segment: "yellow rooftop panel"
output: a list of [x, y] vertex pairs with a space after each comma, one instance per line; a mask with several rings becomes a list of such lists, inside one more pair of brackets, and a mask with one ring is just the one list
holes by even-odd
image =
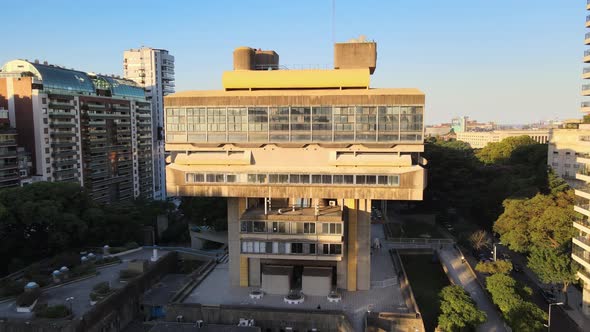
[[332, 88], [356, 88], [369, 87], [370, 79], [370, 73], [368, 68], [361, 69], [325, 70], [245, 70], [227, 71], [223, 73], [222, 80], [223, 86], [225, 90], [244, 89], [287, 89]]
[[424, 96], [423, 92], [416, 88], [370, 88], [368, 89], [347, 89], [343, 90], [333, 89], [321, 89], [299, 90], [256, 90], [252, 91], [236, 90], [232, 91], [216, 90], [190, 90], [178, 92], [168, 95], [164, 98], [203, 97], [221, 97], [260, 96], [318, 96], [331, 95], [338, 96], [365, 95], [369, 96], [374, 95], [389, 95], [412, 96]]

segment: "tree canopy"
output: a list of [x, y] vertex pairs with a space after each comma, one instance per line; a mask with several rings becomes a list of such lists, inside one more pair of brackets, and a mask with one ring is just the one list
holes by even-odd
[[501, 241], [517, 252], [530, 252], [533, 247], [550, 248], [557, 248], [569, 242], [574, 234], [573, 222], [576, 218], [577, 213], [573, 210], [574, 196], [573, 190], [565, 192], [559, 192], [555, 195], [548, 195], [538, 194], [530, 199], [508, 199], [503, 204], [505, 209], [494, 225], [494, 231], [500, 234]]
[[567, 289], [568, 285], [575, 281], [577, 269], [571, 258], [569, 251], [565, 250], [537, 247], [533, 247], [528, 257], [528, 266], [539, 278], [543, 283], [558, 283], [563, 285], [562, 290], [566, 298], [566, 303], [568, 302], [567, 295]]
[[166, 203], [149, 201], [124, 202], [105, 206], [97, 204], [91, 200], [84, 189], [77, 183], [61, 183], [39, 182], [27, 186], [0, 190], [0, 262], [0, 275], [17, 269], [31, 262], [65, 251], [92, 246], [112, 245], [122, 245], [128, 242], [142, 242], [142, 225], [152, 225], [156, 215], [167, 211]]
[[[509, 137], [499, 142], [495, 142], [489, 143], [483, 148], [476, 153], [476, 157], [485, 164], [497, 164], [508, 163], [509, 160], [514, 158], [521, 159], [528, 159], [531, 155], [529, 154], [530, 150], [534, 150], [533, 146], [538, 146], [542, 147], [543, 145], [537, 143], [530, 137], [526, 135], [521, 136]], [[546, 154], [546, 148], [545, 150], [545, 156]]]
[[498, 273], [507, 274], [512, 270], [513, 266], [510, 261], [501, 260], [497, 260], [493, 262], [481, 262], [476, 265], [475, 269], [482, 273], [494, 274]]
[[441, 312], [438, 318], [438, 323], [439, 327], [442, 331], [449, 332], [462, 331], [468, 329], [473, 329], [479, 325], [486, 321], [487, 316], [484, 312], [478, 309], [473, 301], [465, 291], [460, 286], [454, 285], [443, 287], [439, 295], [441, 302], [440, 308]]
[[490, 293], [492, 297], [492, 301], [498, 306], [504, 317], [504, 318], [514, 331], [544, 331], [543, 323], [546, 321], [547, 317], [546, 313], [533, 303], [524, 299], [527, 295], [526, 290], [517, 283], [516, 280], [505, 274], [494, 274], [486, 279], [486, 288]]

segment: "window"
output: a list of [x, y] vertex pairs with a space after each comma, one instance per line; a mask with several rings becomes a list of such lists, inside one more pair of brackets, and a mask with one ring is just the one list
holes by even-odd
[[286, 233], [286, 223], [284, 222], [272, 222], [272, 233]]
[[237, 175], [233, 174], [227, 174], [226, 177], [226, 182], [230, 183], [234, 183], [237, 182]]
[[322, 233], [325, 234], [342, 234], [342, 224], [340, 223], [323, 223], [322, 226]]
[[342, 245], [340, 244], [323, 244], [323, 254], [326, 255], [341, 255], [342, 253]]
[[309, 245], [309, 253], [311, 254], [315, 254], [316, 252], [316, 244], [312, 243], [310, 244]]
[[248, 173], [247, 178], [248, 183], [266, 183], [266, 174], [249, 174]]
[[252, 222], [250, 221], [242, 221], [241, 224], [241, 232], [252, 232]]
[[306, 223], [308, 222], [304, 223], [304, 233], [307, 234], [315, 234], [315, 223]]
[[289, 175], [287, 174], [270, 174], [269, 177], [269, 183], [288, 183], [289, 177]]
[[291, 253], [298, 254], [303, 253], [303, 244], [301, 243], [291, 243]]
[[266, 232], [266, 222], [260, 221], [254, 221], [253, 224], [253, 232], [258, 233], [262, 233]]

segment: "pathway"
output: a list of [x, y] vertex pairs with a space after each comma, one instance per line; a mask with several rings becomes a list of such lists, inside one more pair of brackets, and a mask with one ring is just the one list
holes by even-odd
[[454, 283], [461, 286], [469, 293], [471, 297], [476, 303], [479, 309], [483, 310], [487, 316], [487, 321], [478, 327], [477, 331], [495, 332], [506, 331], [503, 321], [499, 313], [484, 292], [485, 292], [469, 270], [466, 264], [461, 262], [461, 254], [456, 250], [452, 248], [446, 248], [440, 251], [442, 262], [448, 270], [448, 275]]

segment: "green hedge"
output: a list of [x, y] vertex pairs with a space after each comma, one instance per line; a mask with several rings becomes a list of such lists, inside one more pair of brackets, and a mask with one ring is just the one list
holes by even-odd
[[64, 305], [56, 305], [52, 306], [44, 305], [35, 310], [36, 317], [42, 318], [55, 319], [60, 318], [64, 318], [70, 315], [71, 313], [70, 309]]

